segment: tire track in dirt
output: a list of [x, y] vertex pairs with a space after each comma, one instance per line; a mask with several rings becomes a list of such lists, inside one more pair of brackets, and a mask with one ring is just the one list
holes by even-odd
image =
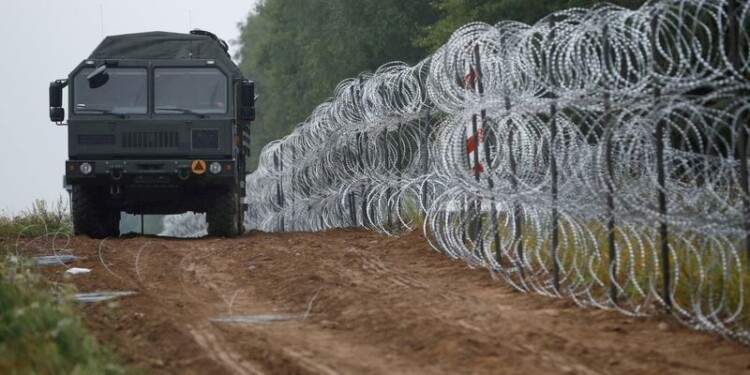
[[187, 326], [187, 328], [197, 343], [207, 351], [207, 352], [215, 361], [220, 363], [233, 374], [238, 375], [262, 375], [266, 374], [250, 362], [242, 360], [242, 356], [235, 352], [227, 349], [227, 345], [223, 342], [217, 339], [212, 333], [210, 329]]
[[[750, 349], [713, 335], [688, 330], [667, 317], [636, 319], [606, 311], [581, 309], [568, 302], [514, 292], [483, 270], [472, 270], [464, 262], [450, 260], [431, 250], [416, 232], [396, 239], [360, 230], [337, 230], [321, 233], [250, 234], [231, 240], [208, 239], [122, 238], [99, 241], [76, 237], [70, 247], [80, 259], [76, 266], [95, 269], [91, 274], [73, 279], [79, 291], [112, 290], [133, 290], [139, 293], [116, 303], [82, 306], [85, 321], [102, 341], [111, 344], [122, 358], [156, 374], [423, 374], [499, 373], [604, 374], [657, 373], [669, 374], [750, 373]], [[305, 318], [270, 324], [245, 324], [210, 322], [209, 317], [279, 315], [296, 314]], [[61, 279], [61, 270], [49, 269], [51, 279]]]

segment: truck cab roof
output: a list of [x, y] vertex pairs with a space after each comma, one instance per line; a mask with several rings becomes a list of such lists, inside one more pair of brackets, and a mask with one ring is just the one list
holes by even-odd
[[189, 34], [185, 34], [159, 31], [108, 36], [99, 44], [88, 58], [92, 60], [215, 60], [223, 62], [223, 66], [234, 68], [232, 72], [233, 78], [242, 77], [241, 73], [229, 56], [226, 43], [208, 31], [194, 30]]

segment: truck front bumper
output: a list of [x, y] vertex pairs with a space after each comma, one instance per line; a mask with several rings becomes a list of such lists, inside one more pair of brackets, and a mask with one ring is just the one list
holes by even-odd
[[187, 183], [214, 184], [229, 184], [236, 180], [236, 161], [223, 159], [181, 159], [177, 160], [66, 160], [66, 179], [69, 184], [124, 184], [163, 185]]

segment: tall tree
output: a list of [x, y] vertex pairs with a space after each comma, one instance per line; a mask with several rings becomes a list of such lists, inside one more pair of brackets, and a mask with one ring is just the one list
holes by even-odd
[[[505, 20], [512, 20], [532, 24], [553, 12], [576, 7], [583, 7], [587, 8], [603, 2], [602, 0], [436, 0], [431, 3], [434, 9], [439, 12], [439, 20], [423, 29], [419, 36], [414, 38], [414, 45], [428, 49], [432, 53], [445, 43], [456, 29], [470, 22], [480, 21], [492, 24]], [[637, 9], [643, 4], [645, 0], [609, 0], [605, 2], [633, 9]]]
[[[590, 7], [599, 0], [430, 0], [263, 0], [241, 26], [240, 50], [237, 57], [241, 60], [240, 67], [247, 77], [255, 81], [259, 97], [257, 122], [253, 125], [250, 165], [254, 169], [263, 145], [290, 133], [297, 124], [304, 121], [316, 106], [328, 98], [337, 84], [343, 79], [356, 76], [363, 71], [372, 71], [384, 63], [396, 60], [414, 64], [445, 43], [457, 28], [471, 21], [482, 21], [493, 23], [503, 20], [514, 20], [532, 23], [554, 11], [574, 7]], [[614, 0], [613, 3], [633, 8], [640, 6], [643, 0]]]
[[424, 1], [384, 0], [376, 2], [368, 0], [266, 0], [260, 4], [241, 27], [241, 48], [237, 57], [241, 60], [240, 67], [246, 75], [255, 81], [259, 97], [257, 122], [254, 126], [250, 165], [255, 166], [261, 146], [288, 133], [300, 122], [304, 121], [314, 108], [331, 95], [336, 85], [343, 79], [355, 76], [363, 71], [372, 70], [389, 61], [398, 60], [414, 63], [426, 56], [426, 49], [412, 45], [410, 38], [427, 25], [436, 21], [437, 10]]

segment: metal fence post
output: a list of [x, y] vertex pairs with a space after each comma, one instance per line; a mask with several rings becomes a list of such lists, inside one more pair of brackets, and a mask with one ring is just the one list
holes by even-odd
[[[612, 122], [612, 110], [611, 95], [607, 87], [605, 88], [604, 99], [604, 109], [603, 120], [605, 143], [605, 160], [607, 172], [606, 179], [607, 190], [606, 195], [608, 218], [607, 228], [608, 232], [608, 258], [609, 265], [608, 270], [610, 275], [609, 286], [609, 292], [610, 298], [613, 304], [617, 305], [617, 260], [616, 237], [616, 225], [614, 195], [614, 183], [612, 139], [614, 135], [614, 126]], [[610, 57], [608, 36], [609, 26], [605, 24], [602, 31], [603, 59], [603, 70], [607, 70]]]
[[[740, 160], [740, 183], [743, 195], [743, 199], [745, 238], [746, 266], [746, 272], [750, 273], [750, 196], [748, 154], [747, 150], [748, 134], [745, 117], [736, 119], [737, 147], [737, 156]], [[739, 47], [740, 40], [739, 39], [738, 13], [739, 3], [735, 0], [729, 0], [728, 5], [728, 13], [729, 20], [727, 34], [729, 58], [733, 68], [740, 74], [740, 79], [744, 79], [741, 74], [741, 63]]]
[[[291, 153], [292, 164], [291, 175], [293, 178], [296, 174], [296, 149], [297, 148], [293, 147]], [[295, 199], [295, 184], [290, 182], [289, 188], [291, 197], [290, 202], [291, 207], [294, 207]], [[293, 216], [290, 225], [290, 230], [295, 232], [297, 225], [297, 221], [294, 216], [294, 210], [291, 211]]]
[[[522, 219], [523, 211], [521, 204], [516, 201], [513, 203], [514, 215], [514, 231], [513, 235], [515, 246], [516, 255], [519, 263], [517, 266], [522, 279], [525, 277], [524, 268], [525, 260], [523, 242], [523, 217]], [[515, 157], [513, 150], [514, 145], [513, 141], [515, 130], [509, 122], [509, 133], [507, 141], [508, 156], [509, 160], [509, 165], [511, 176], [510, 182], [512, 191], [517, 194], [518, 190], [519, 180], [517, 174], [517, 167]], [[511, 104], [510, 97], [505, 95], [505, 109], [509, 114], [511, 110]]]
[[399, 211], [399, 216], [398, 220], [394, 223], [397, 229], [401, 229], [400, 204], [401, 195], [400, 193], [403, 186], [403, 180], [402, 175], [404, 167], [403, 164], [405, 160], [404, 150], [403, 145], [403, 133], [404, 123], [399, 122], [397, 129], [396, 144], [397, 158], [395, 167], [396, 167], [397, 184], [398, 188], [396, 194], [398, 194], [398, 200], [393, 202], [396, 207], [398, 213]]
[[[279, 205], [281, 217], [280, 218], [280, 231], [283, 232], [285, 231], [285, 227], [283, 209], [284, 205], [283, 186], [283, 175], [279, 175], [281, 176], [277, 182], [277, 204]], [[283, 162], [281, 159], [281, 154], [283, 151], [283, 146], [280, 145], [279, 149], [274, 154], [274, 165], [277, 172], [283, 172]]]
[[[494, 181], [489, 172], [492, 159], [492, 151], [488, 142], [491, 138], [489, 136], [490, 128], [487, 123], [486, 110], [481, 110], [482, 130], [484, 137], [484, 142], [485, 160], [486, 166], [488, 187], [490, 191], [494, 190]], [[498, 214], [494, 194], [490, 200], [490, 210], [489, 225], [492, 226], [493, 239], [490, 245], [490, 251], [493, 242], [495, 245], [495, 257], [499, 265], [501, 258], [500, 244], [499, 223]], [[493, 138], [496, 142], [496, 137], [493, 131]]]
[[[659, 115], [661, 96], [661, 91], [660, 82], [657, 75], [659, 68], [658, 62], [657, 33], [657, 25], [659, 18], [659, 13], [655, 12], [652, 16], [650, 25], [651, 31], [652, 76], [654, 103], [654, 117], [656, 122], [655, 137], [656, 147], [658, 195], [660, 251], [662, 266], [663, 298], [667, 313], [672, 311], [671, 283], [669, 249], [669, 240], [666, 195], [666, 166], [664, 158], [664, 146], [665, 126], [664, 122], [659, 119]], [[650, 3], [655, 5], [655, 0]]]
[[[382, 139], [382, 144], [381, 148], [385, 154], [384, 155], [384, 173], [390, 173], [391, 166], [390, 165], [390, 152], [388, 142], [388, 128], [386, 127], [383, 134]], [[392, 213], [389, 201], [392, 191], [389, 186], [386, 190], [386, 206], [387, 224], [389, 228], [393, 227]]]
[[[363, 172], [365, 171], [366, 165], [371, 165], [369, 162], [365, 163], [365, 157], [367, 157], [367, 150], [368, 136], [366, 132], [358, 139], [358, 143], [360, 152], [360, 164]], [[361, 206], [362, 210], [362, 225], [366, 227], [370, 225], [369, 221], [368, 210], [368, 188], [364, 183], [362, 186], [362, 202]]]
[[[431, 114], [429, 110], [428, 110], [425, 116], [425, 124], [424, 128], [422, 132], [422, 137], [421, 141], [422, 149], [421, 159], [422, 173], [426, 176], [429, 172], [429, 145], [431, 134]], [[426, 208], [428, 205], [428, 200], [427, 185], [425, 184], [422, 189], [421, 202], [422, 214], [426, 216]]]
[[[473, 215], [471, 227], [472, 232], [471, 235], [476, 237], [478, 245], [475, 250], [480, 256], [483, 251], [484, 246], [482, 220], [482, 200], [473, 200], [472, 205]], [[475, 112], [472, 116], [472, 138], [474, 146], [473, 155], [473, 159], [474, 163], [473, 167], [474, 177], [476, 182], [480, 182], [482, 167], [480, 163], [480, 159], [479, 146], [480, 142], [479, 131], [478, 116]], [[483, 92], [481, 63], [480, 48], [479, 43], [476, 43], [473, 50], [475, 82], [477, 93], [481, 96]], [[484, 111], [482, 111], [482, 126], [484, 121]]]
[[348, 195], [348, 203], [350, 214], [351, 227], [357, 227], [358, 225], [357, 217], [356, 198], [355, 194], [352, 190]]
[[560, 291], [560, 279], [559, 275], [560, 269], [558, 257], [559, 237], [558, 187], [558, 176], [556, 155], [555, 150], [555, 146], [557, 139], [557, 123], [556, 119], [557, 113], [557, 103], [553, 101], [550, 108], [551, 112], [550, 147], [550, 163], [551, 177], [552, 213], [551, 253], [553, 270], [553, 285], [556, 291]]
[[[550, 109], [550, 161], [551, 183], [552, 207], [552, 219], [551, 250], [553, 278], [553, 286], [558, 293], [560, 289], [560, 267], [558, 258], [559, 236], [558, 185], [557, 157], [555, 148], [557, 140], [557, 103], [553, 99]], [[547, 52], [551, 54], [551, 51], [554, 46], [553, 41], [555, 34], [554, 32], [555, 22], [554, 16], [550, 16], [549, 26], [550, 28], [549, 41], [550, 45]], [[551, 55], [547, 62], [551, 81], [553, 81]]]

